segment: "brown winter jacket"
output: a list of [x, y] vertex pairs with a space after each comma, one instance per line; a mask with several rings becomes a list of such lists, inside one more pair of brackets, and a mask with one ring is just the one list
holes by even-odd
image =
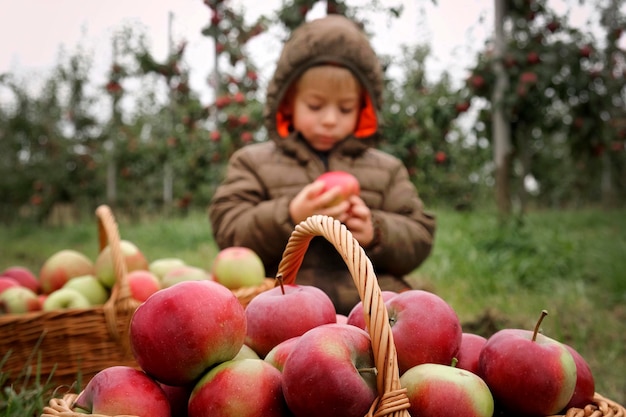
[[[288, 212], [289, 202], [301, 189], [327, 170], [343, 170], [353, 173], [360, 181], [361, 197], [370, 208], [379, 239], [375, 246], [365, 249], [374, 266], [381, 289], [397, 291], [410, 288], [403, 277], [419, 266], [430, 253], [435, 229], [435, 218], [424, 212], [423, 205], [400, 160], [373, 147], [379, 131], [378, 111], [381, 103], [382, 76], [378, 60], [367, 39], [357, 26], [339, 15], [308, 22], [294, 32], [279, 58], [274, 76], [268, 87], [265, 112], [268, 141], [246, 146], [232, 156], [223, 183], [218, 187], [209, 208], [209, 216], [216, 241], [220, 248], [231, 246], [247, 246], [257, 252], [264, 262], [267, 276], [274, 276], [288, 239], [295, 226]], [[289, 122], [277, 110], [289, 86], [305, 69], [328, 61], [349, 68], [366, 88], [368, 97], [356, 132], [337, 145], [328, 155], [327, 166], [298, 133], [287, 130]], [[324, 238], [314, 238], [307, 251], [296, 280], [298, 284], [319, 286], [333, 299], [338, 313], [347, 314], [359, 300], [355, 286], [342, 258]]]

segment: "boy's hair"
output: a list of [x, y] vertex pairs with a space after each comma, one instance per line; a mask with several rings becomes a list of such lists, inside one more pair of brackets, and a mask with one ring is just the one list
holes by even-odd
[[298, 88], [304, 83], [329, 83], [335, 91], [343, 91], [347, 89], [357, 88], [357, 94], [362, 97], [364, 93], [364, 89], [355, 75], [348, 69], [341, 66], [331, 64], [315, 65], [308, 69], [297, 78], [290, 86], [287, 90], [280, 106], [281, 111], [285, 114], [291, 115], [293, 108], [293, 101]]

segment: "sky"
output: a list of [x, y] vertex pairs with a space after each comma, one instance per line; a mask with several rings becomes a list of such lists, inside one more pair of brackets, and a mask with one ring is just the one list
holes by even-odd
[[[187, 41], [185, 59], [190, 69], [190, 83], [193, 90], [201, 92], [201, 100], [207, 104], [214, 98], [207, 81], [213, 67], [211, 40], [200, 33], [210, 20], [210, 11], [201, 0], [18, 0], [5, 0], [0, 15], [0, 73], [8, 72], [35, 85], [37, 80], [44, 79], [52, 67], [59, 63], [59, 54], [71, 55], [80, 48], [92, 56], [93, 61], [92, 80], [103, 86], [112, 58], [112, 36], [127, 24], [143, 29], [149, 42], [150, 51], [158, 60], [167, 57], [171, 13], [171, 36], [175, 44], [183, 40]], [[385, 0], [385, 4], [403, 4], [404, 10], [401, 19], [389, 22], [379, 14], [367, 14], [373, 23], [374, 36], [371, 43], [378, 53], [397, 54], [401, 45], [429, 44], [433, 50], [427, 65], [427, 76], [436, 77], [444, 70], [452, 74], [452, 80], [460, 83], [467, 75], [467, 69], [493, 30], [493, 0], [438, 0], [436, 7], [431, 0]], [[258, 37], [248, 44], [255, 63], [263, 70], [261, 76], [269, 77], [279, 53], [281, 44], [277, 34], [266, 34]], [[247, 21], [252, 22], [261, 14], [270, 14], [281, 6], [282, 0], [229, 0], [233, 6], [245, 10]], [[309, 13], [309, 18], [323, 16], [322, 4]], [[367, 5], [372, 0], [349, 0], [350, 5]], [[571, 0], [551, 0], [558, 5]], [[583, 20], [584, 12], [578, 11], [578, 21]], [[0, 90], [0, 105], [4, 97]]]

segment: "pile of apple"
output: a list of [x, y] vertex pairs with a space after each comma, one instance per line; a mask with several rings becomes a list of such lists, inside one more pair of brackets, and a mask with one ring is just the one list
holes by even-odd
[[[10, 266], [0, 273], [0, 314], [18, 314], [36, 311], [48, 311], [75, 308], [89, 308], [104, 304], [109, 298], [116, 279], [110, 247], [106, 246], [94, 261], [81, 252], [71, 249], [64, 249], [57, 252], [44, 261], [38, 274], [23, 266]], [[127, 279], [131, 295], [135, 300], [142, 302], [157, 291], [183, 281], [194, 280], [210, 280], [217, 276], [221, 277], [224, 285], [232, 289], [247, 285], [257, 285], [265, 279], [265, 274], [261, 260], [255, 253], [246, 248], [229, 248], [218, 254], [218, 258], [228, 260], [214, 262], [216, 275], [200, 267], [186, 264], [183, 260], [175, 257], [157, 259], [149, 262], [139, 248], [132, 241], [120, 240], [120, 247], [127, 269]], [[237, 265], [236, 271], [229, 265]]]
[[[360, 417], [366, 414], [377, 396], [374, 354], [364, 320], [362, 303], [357, 304], [348, 316], [338, 315], [327, 295], [316, 287], [295, 284], [275, 287], [258, 295], [244, 308], [231, 290], [215, 280], [179, 282], [153, 294], [137, 308], [131, 320], [129, 338], [138, 369], [116, 366], [104, 369], [90, 380], [75, 402], [75, 411], [108, 415], [130, 415], [171, 416], [294, 417], [323, 416]], [[539, 323], [535, 330], [503, 329], [487, 339], [463, 331], [457, 314], [443, 299], [427, 291], [411, 290], [399, 293], [384, 291], [382, 295], [388, 314], [397, 354], [401, 386], [406, 388], [410, 403], [409, 413], [414, 417], [468, 416], [485, 417], [501, 412], [522, 416], [545, 416], [555, 414], [569, 407], [590, 404], [594, 394], [593, 376], [583, 358], [570, 347], [538, 333]]]

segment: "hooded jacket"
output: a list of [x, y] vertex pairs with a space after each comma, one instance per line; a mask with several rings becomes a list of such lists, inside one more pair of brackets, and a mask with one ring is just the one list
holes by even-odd
[[[372, 262], [381, 290], [399, 291], [411, 288], [403, 278], [420, 265], [431, 252], [435, 229], [435, 218], [424, 212], [423, 205], [400, 159], [373, 148], [381, 130], [379, 114], [382, 102], [383, 79], [379, 61], [366, 36], [356, 24], [338, 14], [304, 23], [293, 32], [279, 57], [273, 77], [268, 85], [264, 116], [269, 141], [244, 146], [232, 155], [223, 181], [216, 191], [209, 207], [209, 217], [218, 247], [245, 246], [254, 250], [264, 262], [267, 276], [274, 277], [289, 237], [295, 226], [288, 212], [289, 203], [301, 189], [326, 171], [341, 170], [350, 172], [359, 180], [362, 198], [371, 210], [377, 236], [376, 243], [365, 251]], [[365, 89], [365, 100], [355, 132], [332, 148], [325, 162], [289, 124], [289, 119], [279, 111], [280, 104], [290, 86], [308, 68], [321, 64], [340, 65], [350, 69]], [[340, 254], [321, 236], [311, 241], [297, 275], [297, 284], [318, 286], [332, 298], [338, 313], [347, 314], [359, 300], [355, 284]]]

